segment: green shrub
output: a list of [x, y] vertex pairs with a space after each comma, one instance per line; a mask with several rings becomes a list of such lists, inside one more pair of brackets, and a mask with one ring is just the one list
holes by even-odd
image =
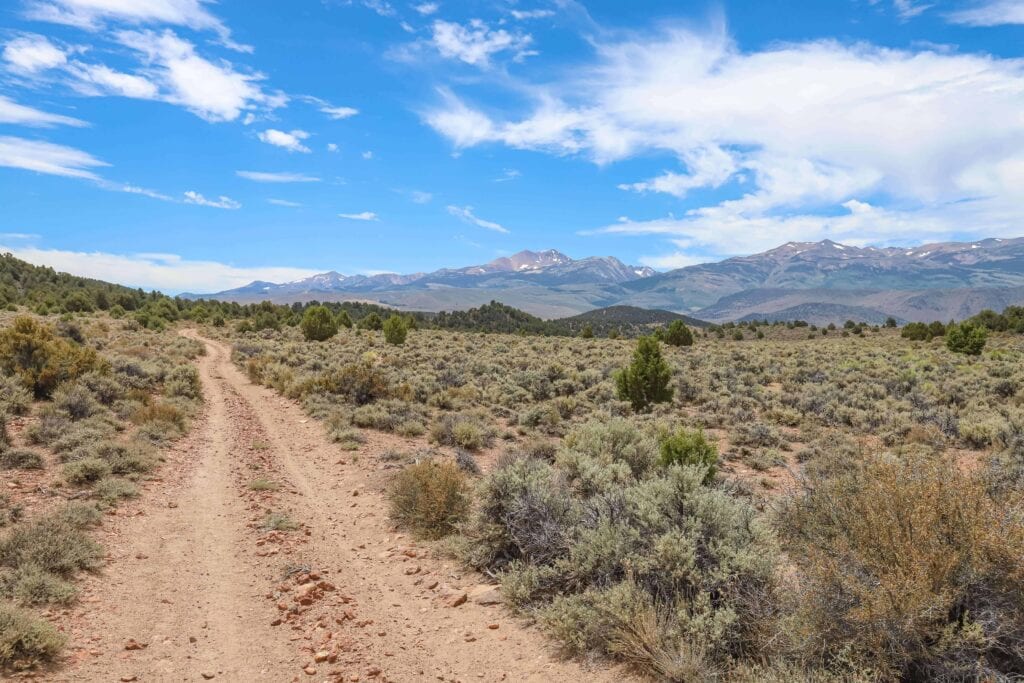
[[356, 363], [350, 363], [337, 370], [333, 370], [318, 376], [311, 384], [310, 388], [345, 397], [349, 401], [357, 405], [363, 405], [388, 396], [390, 392], [390, 387], [384, 375], [372, 360], [363, 360]]
[[[647, 673], [671, 680], [689, 680], [681, 672], [725, 667], [738, 658], [764, 656], [777, 632], [775, 582], [778, 557], [772, 534], [750, 505], [704, 483], [705, 467], [647, 467], [635, 477], [620, 459], [604, 456], [587, 445], [573, 460], [560, 453], [554, 465], [528, 456], [505, 458], [483, 481], [478, 497], [480, 505], [467, 529], [466, 560], [479, 569], [502, 576], [502, 591], [513, 606], [536, 616], [571, 653], [583, 655], [592, 652], [623, 659]], [[581, 487], [576, 471], [587, 469], [590, 486]]]
[[95, 414], [101, 410], [101, 406], [94, 397], [91, 391], [85, 385], [75, 382], [62, 385], [52, 394], [53, 406], [74, 421], [82, 420]]
[[41, 455], [31, 450], [18, 448], [4, 450], [0, 450], [0, 469], [41, 469], [45, 466]]
[[61, 514], [56, 514], [35, 521], [22, 523], [0, 539], [0, 567], [15, 569], [25, 566], [32, 565], [51, 573], [67, 577], [80, 570], [85, 570], [97, 568], [103, 555], [103, 549]]
[[662, 337], [666, 344], [673, 346], [692, 346], [694, 341], [693, 336], [689, 328], [684, 324], [682, 320], [674, 320], [668, 325], [663, 334]]
[[139, 491], [136, 485], [126, 479], [111, 476], [100, 480], [93, 488], [93, 493], [103, 506], [115, 506], [120, 500], [135, 498], [139, 496]]
[[112, 470], [110, 465], [105, 461], [96, 457], [86, 457], [64, 464], [64, 479], [73, 485], [86, 486], [95, 483], [111, 474]]
[[33, 395], [16, 379], [12, 377], [0, 376], [0, 413], [6, 413], [12, 415], [23, 415], [27, 414], [31, 406]]
[[77, 591], [71, 583], [34, 565], [28, 564], [13, 570], [0, 570], [0, 595], [17, 603], [22, 606], [32, 606], [50, 604], [67, 605], [74, 601]]
[[0, 332], [0, 368], [5, 374], [17, 376], [25, 388], [30, 390], [39, 398], [49, 397], [60, 383], [73, 379], [105, 365], [94, 350], [55, 336], [51, 328], [29, 317], [18, 317], [10, 327]]
[[705, 439], [703, 432], [681, 429], [663, 438], [660, 447], [660, 461], [663, 466], [670, 466], [674, 464], [697, 466], [705, 468], [707, 472], [704, 479], [705, 483], [712, 481], [716, 471], [718, 457], [717, 448]]
[[980, 355], [985, 346], [987, 338], [987, 331], [985, 327], [969, 322], [965, 322], [958, 324], [951, 324], [946, 331], [945, 338], [947, 348], [954, 353], [960, 353], [968, 355]]
[[393, 314], [384, 322], [382, 327], [385, 339], [389, 344], [396, 345], [400, 345], [404, 343], [407, 337], [408, 331], [408, 325], [403, 317]]
[[429, 440], [440, 445], [456, 446], [471, 450], [477, 450], [489, 446], [493, 443], [494, 435], [492, 428], [487, 424], [484, 417], [476, 413], [462, 413], [458, 414], [445, 414], [432, 424], [429, 435]]
[[383, 322], [379, 314], [372, 312], [366, 316], [359, 320], [357, 327], [360, 329], [376, 331], [380, 331], [383, 327]]
[[26, 669], [54, 660], [65, 644], [65, 638], [50, 624], [33, 616], [28, 612], [6, 605], [0, 604], [0, 668], [7, 668], [17, 670]]
[[653, 337], [641, 337], [638, 341], [631, 364], [616, 374], [615, 379], [619, 400], [629, 401], [635, 411], [645, 411], [651, 404], [670, 401], [673, 393], [669, 385], [671, 378], [671, 369], [662, 356], [659, 344]]
[[465, 473], [456, 464], [448, 462], [441, 463], [427, 460], [407, 467], [394, 478], [389, 490], [390, 512], [392, 519], [422, 537], [433, 539], [441, 538], [452, 533], [467, 516], [471, 500]]
[[337, 334], [339, 324], [327, 307], [318, 305], [306, 309], [301, 320], [300, 327], [304, 337], [308, 341], [324, 341], [333, 337]]
[[202, 384], [197, 370], [192, 364], [178, 365], [170, 371], [164, 381], [164, 394], [169, 397], [176, 397], [188, 399], [199, 399], [202, 395]]

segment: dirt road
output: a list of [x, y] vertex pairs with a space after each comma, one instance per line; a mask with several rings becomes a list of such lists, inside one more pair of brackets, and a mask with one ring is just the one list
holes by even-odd
[[480, 580], [394, 530], [387, 517], [383, 488], [388, 473], [378, 455], [388, 448], [418, 445], [389, 435], [370, 433], [358, 455], [346, 454], [325, 439], [322, 428], [294, 403], [252, 383], [231, 364], [227, 345], [186, 333], [204, 343], [208, 353], [198, 361], [207, 405], [191, 434], [172, 451], [158, 481], [147, 483], [143, 500], [126, 507], [105, 525], [109, 561], [101, 575], [87, 579], [82, 604], [69, 620], [73, 651], [56, 680], [226, 681], [403, 681], [434, 680], [535, 681], [622, 680], [618, 672], [584, 670], [580, 665], [559, 660], [540, 633], [517, 622], [497, 603], [500, 597]]

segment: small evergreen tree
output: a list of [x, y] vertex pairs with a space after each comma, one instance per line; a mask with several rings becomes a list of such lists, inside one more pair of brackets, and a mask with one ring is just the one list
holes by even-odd
[[593, 338], [594, 334], [592, 326], [588, 322], [582, 329], [579, 336], [582, 338], [589, 339]]
[[406, 339], [408, 331], [408, 326], [406, 320], [396, 314], [392, 314], [382, 325], [385, 340], [389, 343], [395, 345], [400, 345], [404, 343]]
[[668, 326], [663, 335], [663, 338], [666, 343], [673, 346], [692, 346], [694, 341], [693, 336], [689, 328], [684, 324], [682, 320], [674, 320]]
[[353, 325], [352, 320], [347, 311], [341, 310], [336, 317], [336, 321], [340, 329], [342, 327], [347, 329], [351, 329]]
[[983, 327], [970, 322], [964, 322], [959, 324], [950, 324], [947, 328], [945, 338], [947, 348], [952, 352], [970, 355], [980, 355], [986, 343], [987, 337], [987, 330]]
[[383, 327], [383, 322], [380, 316], [376, 312], [372, 312], [359, 321], [358, 326], [361, 329], [380, 331]]
[[646, 410], [651, 404], [670, 401], [673, 393], [669, 385], [671, 378], [671, 369], [663, 357], [658, 341], [652, 337], [641, 337], [638, 341], [631, 364], [617, 373], [615, 378], [619, 400], [628, 400], [636, 411]]
[[307, 308], [302, 317], [300, 325], [304, 338], [308, 341], [324, 341], [336, 335], [338, 331], [338, 325], [330, 311], [325, 306], [319, 305]]

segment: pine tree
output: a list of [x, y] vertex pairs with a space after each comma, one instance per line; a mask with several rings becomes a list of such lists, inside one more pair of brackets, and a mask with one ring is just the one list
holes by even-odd
[[648, 409], [651, 404], [670, 401], [674, 391], [668, 386], [671, 379], [671, 369], [662, 356], [659, 342], [654, 337], [641, 337], [638, 341], [631, 364], [617, 373], [616, 378], [617, 392], [620, 400], [628, 400], [636, 412]]

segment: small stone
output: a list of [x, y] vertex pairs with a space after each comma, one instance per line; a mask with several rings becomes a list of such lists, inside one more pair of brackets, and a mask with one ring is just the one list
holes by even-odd
[[499, 624], [495, 623], [491, 624], [489, 624], [487, 628], [491, 630], [495, 630], [499, 629]]
[[139, 642], [132, 638], [127, 641], [124, 646], [124, 649], [129, 651], [140, 650], [146, 647], [147, 644]]
[[312, 676], [316, 674], [317, 673], [317, 669], [313, 666], [311, 665], [307, 665], [303, 670], [307, 675]]
[[120, 677], [120, 681], [123, 683], [128, 683], [139, 680], [138, 679], [137, 675], [125, 675]]
[[209, 680], [215, 678], [215, 673], [207, 671], [203, 672], [201, 672], [201, 675], [204, 679]]

